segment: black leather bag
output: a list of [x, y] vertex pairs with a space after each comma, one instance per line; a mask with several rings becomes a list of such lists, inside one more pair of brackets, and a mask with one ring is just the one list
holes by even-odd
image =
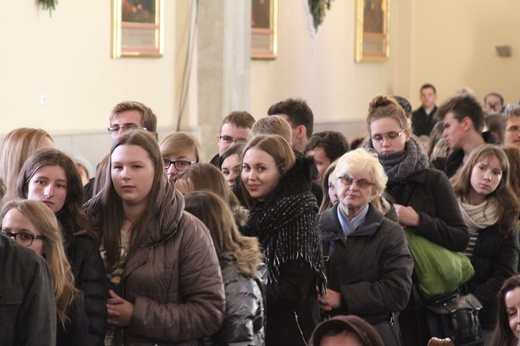
[[454, 341], [457, 346], [473, 346], [484, 345], [483, 341], [482, 332], [478, 315], [482, 305], [474, 295], [470, 294], [466, 295], [457, 295], [432, 304], [423, 305], [430, 335], [442, 338], [449, 338]]

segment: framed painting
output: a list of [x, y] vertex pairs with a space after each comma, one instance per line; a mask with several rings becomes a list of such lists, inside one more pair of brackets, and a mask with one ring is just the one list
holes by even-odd
[[112, 58], [129, 57], [160, 57], [163, 53], [163, 18], [164, 0], [112, 0]]
[[277, 0], [252, 0], [251, 34], [251, 53], [253, 59], [275, 59], [277, 51], [276, 18]]
[[389, 10], [390, 0], [356, 0], [356, 35], [355, 62], [372, 61], [386, 61], [389, 57], [389, 30], [390, 12]]

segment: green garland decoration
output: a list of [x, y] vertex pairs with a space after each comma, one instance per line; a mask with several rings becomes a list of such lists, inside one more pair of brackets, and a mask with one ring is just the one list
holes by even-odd
[[314, 28], [317, 30], [320, 25], [321, 25], [323, 21], [325, 16], [326, 10], [330, 10], [331, 2], [333, 0], [308, 0], [310, 10], [312, 17], [313, 15], [313, 20]]
[[58, 2], [57, 0], [39, 0], [39, 2], [42, 6], [44, 10], [48, 10], [51, 15], [54, 9], [55, 11], [55, 7]]

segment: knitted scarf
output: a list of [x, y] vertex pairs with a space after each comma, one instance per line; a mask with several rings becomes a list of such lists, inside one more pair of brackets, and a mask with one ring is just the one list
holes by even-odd
[[[412, 135], [405, 145], [405, 150], [388, 154], [379, 154], [379, 160], [383, 166], [390, 182], [395, 183], [400, 181], [416, 173], [420, 172], [429, 167], [429, 161], [427, 156], [424, 152], [422, 144]], [[364, 144], [365, 150], [374, 151], [371, 139]]]
[[270, 282], [279, 282], [280, 274], [280, 269], [284, 262], [295, 260], [305, 261], [315, 271], [317, 279], [317, 285], [323, 293], [326, 286], [325, 269], [322, 256], [321, 239], [316, 220], [316, 215], [318, 208], [316, 199], [310, 191], [311, 176], [309, 168], [313, 165], [313, 161], [305, 158], [297, 158], [296, 164], [280, 181], [265, 202], [256, 204], [251, 210], [249, 222], [241, 229], [244, 235], [257, 237], [265, 253], [265, 259], [268, 270], [268, 278]]
[[463, 217], [465, 221], [468, 226], [470, 233], [475, 233], [479, 230], [486, 228], [494, 224], [498, 221], [498, 218], [495, 201], [492, 199], [490, 200], [484, 200], [481, 204], [477, 205], [471, 205], [465, 202], [459, 200], [460, 207]]

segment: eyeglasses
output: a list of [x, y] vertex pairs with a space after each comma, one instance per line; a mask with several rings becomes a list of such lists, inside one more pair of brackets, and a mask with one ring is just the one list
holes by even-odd
[[165, 169], [169, 169], [173, 163], [176, 170], [180, 171], [184, 171], [185, 170], [193, 164], [197, 163], [197, 161], [193, 161], [181, 160], [172, 161], [168, 159], [163, 159]]
[[515, 132], [515, 133], [520, 131], [520, 126], [516, 126], [515, 125], [508, 127], [506, 130], [509, 132]]
[[13, 233], [9, 231], [1, 230], [0, 229], [0, 233], [10, 238], [12, 238], [20, 244], [26, 246], [31, 246], [35, 238], [36, 239], [40, 239], [42, 240], [46, 239], [45, 236], [41, 235], [36, 235], [29, 233], [23, 232], [17, 233]]
[[377, 135], [371, 136], [371, 139], [376, 142], [381, 144], [383, 141], [384, 140], [391, 141], [402, 135], [404, 133], [405, 129], [404, 129], [399, 132], [390, 132], [385, 135], [375, 134]]
[[129, 125], [125, 125], [121, 126], [117, 125], [110, 127], [107, 128], [107, 130], [110, 134], [114, 133], [118, 133], [121, 130], [123, 130], [123, 132], [133, 129], [137, 129], [148, 130], [144, 127], [140, 127], [134, 124], [127, 124]]
[[367, 188], [375, 184], [365, 179], [355, 179], [349, 175], [346, 175], [339, 177], [339, 179], [343, 185], [348, 186], [350, 186], [356, 183], [358, 187], [363, 188]]
[[220, 135], [219, 134], [219, 139], [224, 141], [225, 142], [229, 144], [240, 142], [245, 142], [248, 140], [243, 138], [233, 139], [232, 137], [225, 135], [224, 136]]

